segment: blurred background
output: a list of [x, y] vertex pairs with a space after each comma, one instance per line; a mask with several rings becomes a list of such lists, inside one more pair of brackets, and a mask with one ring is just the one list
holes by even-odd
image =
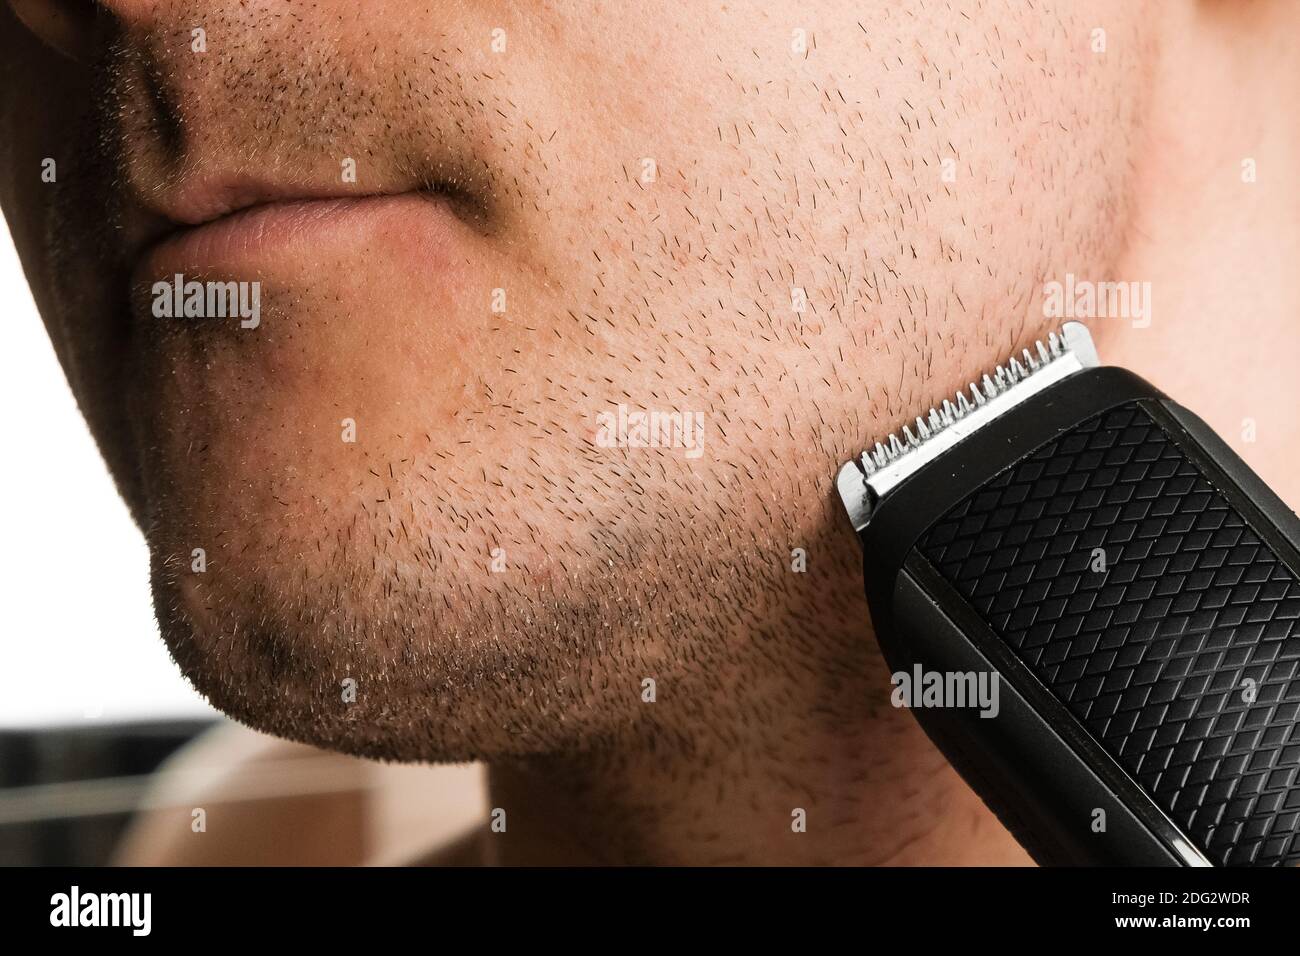
[[[6, 687], [0, 697], [0, 863], [96, 863], [105, 860], [139, 796], [139, 781], [176, 748], [216, 720], [216, 713], [190, 688], [168, 658], [152, 616], [147, 577], [148, 553], [111, 481], [61, 371], [32, 300], [8, 232], [0, 226], [0, 299], [6, 315], [7, 342], [0, 354], [0, 407], [6, 409], [5, 467], [0, 470], [0, 500], [7, 502], [6, 532], [0, 545], [0, 567], [5, 635], [0, 642], [0, 670]], [[75, 574], [77, 586], [70, 594], [67, 582]], [[106, 812], [81, 816], [89, 808]], [[59, 501], [57, 510], [41, 503]]]
[[5, 533], [0, 539], [0, 594], [4, 622], [0, 645], [0, 865], [96, 865], [110, 863], [334, 864], [410, 862], [475, 826], [484, 810], [482, 768], [391, 766], [334, 755], [256, 734], [223, 719], [181, 678], [158, 634], [149, 595], [147, 550], [114, 486], [73, 399], [36, 310], [7, 230], [0, 219], [0, 300], [8, 336], [0, 355], [0, 408], [4, 408], [4, 467], [0, 469], [0, 498], [7, 506]]

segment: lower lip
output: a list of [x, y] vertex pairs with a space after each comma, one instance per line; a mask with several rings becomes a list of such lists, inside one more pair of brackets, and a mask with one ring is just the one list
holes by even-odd
[[149, 276], [203, 269], [237, 272], [258, 269], [282, 258], [298, 260], [337, 242], [364, 243], [379, 236], [406, 246], [445, 242], [457, 220], [445, 198], [428, 194], [407, 193], [398, 195], [269, 203], [232, 214], [219, 220], [175, 233], [152, 248], [140, 265]]

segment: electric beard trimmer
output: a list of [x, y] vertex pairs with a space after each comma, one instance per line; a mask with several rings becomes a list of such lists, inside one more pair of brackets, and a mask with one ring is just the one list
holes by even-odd
[[874, 628], [891, 671], [904, 674], [982, 675], [998, 688], [997, 716], [982, 716], [979, 706], [915, 706], [912, 712], [946, 756], [1040, 864], [1291, 865], [1300, 863], [1300, 521], [1200, 419], [1127, 370], [1100, 366], [1087, 329], [1071, 323], [1024, 354], [841, 468], [836, 484], [864, 550], [866, 590]]

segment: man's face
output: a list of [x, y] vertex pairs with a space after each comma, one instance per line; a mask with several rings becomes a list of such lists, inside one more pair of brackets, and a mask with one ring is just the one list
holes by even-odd
[[[56, 350], [118, 481], [149, 540], [162, 631], [181, 667], [219, 708], [268, 731], [375, 755], [433, 759], [572, 748], [652, 732], [691, 742], [736, 699], [839, 653], [838, 632], [866, 621], [848, 577], [852, 544], [830, 501], [836, 465], [1042, 330], [1041, 284], [1068, 271], [1105, 275], [1125, 206], [1130, 139], [1147, 73], [1135, 13], [1127, 3], [867, 3], [838, 0], [715, 3], [481, 2], [108, 2], [93, 23], [50, 26], [50, 5], [12, 0], [25, 21], [90, 53], [85, 66], [42, 48], [7, 13], [3, 31], [4, 206]], [[156, 314], [176, 274], [186, 282], [241, 282], [257, 319]], [[642, 706], [646, 677], [675, 707]], [[637, 413], [658, 413], [660, 430], [641, 433]], [[806, 549], [809, 574], [793, 573], [791, 551]], [[1107, 54], [1093, 52], [1096, 27], [1106, 29]]]

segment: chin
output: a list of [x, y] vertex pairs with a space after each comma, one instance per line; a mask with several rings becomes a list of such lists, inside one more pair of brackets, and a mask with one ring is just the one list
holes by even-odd
[[[573, 575], [525, 569], [529, 551], [509, 546], [506, 571], [492, 572], [490, 538], [480, 529], [469, 537], [438, 510], [421, 513], [417, 495], [398, 483], [380, 506], [373, 490], [324, 505], [314, 497], [273, 499], [268, 507], [249, 510], [263, 496], [250, 494], [237, 514], [212, 489], [162, 496], [183, 506], [154, 508], [149, 535], [154, 603], [163, 639], [183, 674], [217, 709], [253, 729], [334, 750], [385, 760], [440, 762], [583, 750], [637, 731], [645, 716], [636, 692], [647, 667], [662, 676], [671, 672], [661, 653], [648, 654], [639, 619], [621, 614], [616, 583], [591, 585], [592, 569]], [[194, 542], [207, 542], [201, 562]]]

